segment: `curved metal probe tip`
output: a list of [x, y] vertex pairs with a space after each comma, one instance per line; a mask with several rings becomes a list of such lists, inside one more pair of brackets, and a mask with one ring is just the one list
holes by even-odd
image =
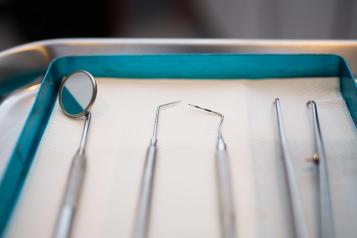
[[155, 120], [154, 124], [154, 128], [153, 133], [151, 140], [151, 144], [154, 145], [156, 144], [157, 138], [158, 125], [159, 117], [159, 113], [161, 108], [164, 107], [171, 105], [172, 105], [182, 102], [180, 101], [175, 101], [173, 102], [162, 104], [157, 107]]
[[190, 104], [188, 104], [189, 106], [194, 107], [198, 109], [203, 110], [210, 113], [214, 114], [220, 117], [220, 119], [218, 129], [218, 146], [219, 148], [222, 147], [222, 149], [226, 149], [225, 143], [223, 139], [222, 132], [222, 126], [224, 118], [224, 115], [216, 111], [215, 111], [205, 108], [196, 105]]
[[275, 98], [274, 100], [274, 104], [278, 104], [280, 102], [280, 98]]

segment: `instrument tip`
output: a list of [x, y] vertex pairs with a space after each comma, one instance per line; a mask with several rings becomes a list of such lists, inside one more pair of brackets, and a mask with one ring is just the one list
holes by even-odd
[[316, 105], [316, 102], [314, 100], [310, 100], [307, 102], [307, 106], [312, 105], [310, 104]]
[[171, 102], [159, 105], [158, 108], [161, 108], [162, 107], [171, 105], [180, 103], [182, 101], [174, 101], [172, 102]]
[[190, 104], [187, 104], [192, 107], [199, 108], [201, 109], [202, 108], [196, 105]]
[[214, 111], [210, 109], [204, 108], [196, 105], [190, 104], [187, 105], [191, 106], [197, 108], [197, 109], [205, 111], [216, 115], [220, 117], [220, 120], [218, 130], [218, 135], [219, 139], [223, 140], [221, 129], [224, 118], [224, 115], [218, 112]]

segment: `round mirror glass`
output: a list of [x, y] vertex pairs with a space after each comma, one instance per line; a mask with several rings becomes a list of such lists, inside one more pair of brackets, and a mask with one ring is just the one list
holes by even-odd
[[62, 109], [65, 114], [71, 117], [80, 117], [84, 116], [88, 114], [90, 109], [94, 102], [97, 92], [97, 88], [95, 79], [92, 75], [85, 71], [81, 71], [74, 73], [64, 79], [61, 85], [59, 93], [59, 97], [60, 105]]

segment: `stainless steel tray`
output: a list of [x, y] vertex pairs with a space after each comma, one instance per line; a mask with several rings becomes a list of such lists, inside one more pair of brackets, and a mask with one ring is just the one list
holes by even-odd
[[47, 40], [30, 43], [19, 46], [0, 52], [0, 85], [7, 80], [17, 81], [19, 76], [29, 74], [32, 78], [30, 83], [23, 85], [18, 85], [16, 81], [17, 89], [13, 92], [0, 99], [0, 142], [1, 146], [0, 159], [0, 176], [16, 141], [32, 104], [36, 94], [39, 81], [40, 83], [50, 61], [58, 57], [73, 55], [108, 54], [137, 54], [160, 53], [208, 53], [212, 52], [241, 53], [327, 53], [340, 55], [346, 59], [351, 67], [355, 75], [357, 74], [357, 41], [353, 40], [260, 40], [214, 39], [57, 39], [53, 40]]
[[[340, 55], [346, 59], [355, 73], [357, 72], [357, 41], [292, 41], [260, 40], [199, 40], [159, 39], [127, 39], [123, 40], [117, 39], [106, 40], [102, 39], [74, 39], [72, 40], [54, 40], [31, 43], [11, 49], [0, 53], [0, 88], [5, 81], [14, 83], [16, 90], [0, 99], [0, 143], [2, 147], [0, 151], [0, 180], [2, 171], [6, 164], [6, 160], [11, 152], [30, 109], [37, 91], [39, 82], [41, 81], [50, 61], [60, 56], [98, 54], [136, 54], [159, 53], [207, 53], [211, 52], [242, 53], [331, 53]], [[31, 79], [25, 84], [20, 84], [15, 80], [20, 80], [23, 75], [30, 75]]]
[[160, 53], [201, 53], [216, 52], [261, 53], [324, 53], [337, 54], [345, 58], [349, 63], [355, 73], [357, 72], [357, 40], [247, 40], [225, 39], [59, 39], [57, 40], [50, 40], [40, 41], [19, 46], [0, 52], [0, 81], [4, 78], [16, 73], [27, 71], [30, 69], [34, 70], [45, 71], [49, 62], [53, 59], [61, 56], [76, 55], [101, 54], [135, 54]]

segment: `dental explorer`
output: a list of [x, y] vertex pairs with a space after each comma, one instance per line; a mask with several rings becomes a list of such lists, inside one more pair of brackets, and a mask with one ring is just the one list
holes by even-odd
[[220, 117], [220, 120], [218, 126], [218, 134], [216, 150], [216, 170], [218, 189], [219, 198], [220, 216], [220, 220], [222, 237], [227, 238], [236, 238], [235, 215], [231, 179], [229, 163], [229, 158], [226, 145], [222, 135], [222, 124], [224, 119], [224, 115], [218, 112], [205, 108], [195, 105], [190, 104], [188, 105], [196, 108], [216, 115]]
[[155, 170], [155, 166], [157, 150], [157, 137], [159, 117], [160, 109], [167, 106], [179, 103], [181, 101], [172, 102], [160, 105], [157, 107], [153, 133], [151, 138], [150, 143], [147, 149], [144, 168], [141, 184], [136, 213], [134, 230], [133, 234], [133, 238], [144, 238], [148, 237], [150, 213], [153, 187]]

